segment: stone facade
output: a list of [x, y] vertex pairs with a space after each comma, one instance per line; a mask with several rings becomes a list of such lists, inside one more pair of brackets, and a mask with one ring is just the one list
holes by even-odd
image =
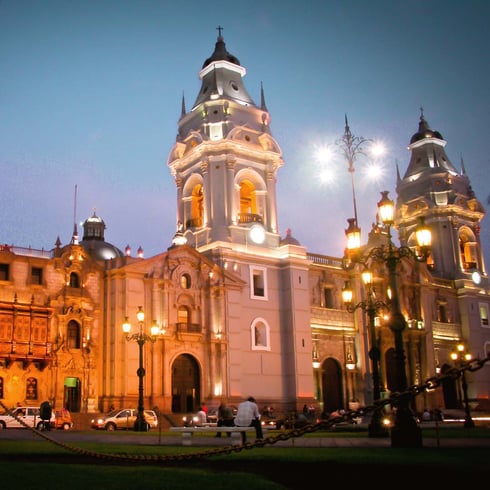
[[[372, 403], [373, 394], [369, 353], [372, 339], [363, 307], [350, 314], [341, 300], [346, 281], [353, 287], [355, 304], [366, 300], [359, 267], [348, 268], [343, 258], [309, 253], [288, 231], [283, 238], [278, 233], [276, 194], [277, 172], [283, 164], [281, 149], [272, 136], [263, 92], [256, 106], [243, 85], [244, 68], [227, 52], [221, 36], [199, 75], [203, 84], [193, 107], [188, 113], [183, 102], [176, 143], [169, 153], [168, 166], [176, 181], [176, 233], [167, 251], [150, 258], [123, 253], [104, 239], [105, 223], [94, 214], [84, 222], [84, 238], [79, 242], [76, 226], [70, 244], [43, 251], [4, 245], [0, 249], [0, 402], [7, 406], [41, 403], [45, 399], [79, 413], [107, 411], [109, 407], [137, 407], [142, 380], [145, 406], [167, 413], [194, 412], [201, 403], [216, 407], [223, 397], [233, 406], [252, 394], [261, 406], [273, 406], [278, 413], [311, 406], [317, 413]], [[432, 131], [422, 115], [419, 130], [411, 140], [412, 159], [405, 175], [398, 178], [396, 227], [402, 247], [412, 247], [416, 221], [422, 216], [433, 232], [432, 252], [426, 265], [405, 257], [397, 266], [397, 288], [401, 311], [408, 325], [402, 336], [408, 384], [420, 383], [453, 365], [449, 355], [460, 341], [477, 357], [485, 357], [490, 349], [489, 308], [490, 292], [477, 229], [484, 214], [464, 172], [458, 174], [443, 151], [445, 143], [440, 133]], [[381, 394], [386, 397], [394, 387], [394, 342], [389, 308], [381, 305], [376, 311], [374, 332], [380, 353]], [[416, 408], [455, 408], [461, 402], [456, 382], [416, 400]], [[477, 404], [490, 400], [490, 366], [468, 375], [470, 398]], [[386, 263], [374, 267], [376, 299], [383, 305], [389, 305]], [[386, 229], [376, 222], [363, 251], [386, 244]], [[131, 333], [124, 335], [122, 324], [131, 323]], [[150, 339], [150, 326], [158, 326], [158, 334]], [[140, 306], [146, 317], [136, 319]], [[137, 343], [139, 331], [145, 342]]]

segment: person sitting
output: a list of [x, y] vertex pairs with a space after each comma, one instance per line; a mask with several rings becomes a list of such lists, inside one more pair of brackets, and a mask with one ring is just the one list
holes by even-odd
[[202, 408], [201, 406], [200, 406], [196, 415], [194, 418], [194, 422], [196, 426], [201, 426], [207, 423], [207, 417], [206, 413]]
[[[261, 426], [260, 415], [257, 404], [254, 398], [251, 395], [247, 400], [239, 404], [237, 412], [235, 419], [235, 425], [243, 427], [255, 427], [256, 435], [256, 439], [263, 439], [262, 424]], [[242, 444], [246, 444], [246, 433], [241, 431]]]
[[[218, 409], [218, 413], [217, 426], [220, 427], [230, 427], [234, 426], [234, 418], [232, 409], [228, 406], [223, 399], [220, 404]], [[221, 437], [221, 432], [217, 432], [216, 437]], [[226, 436], [231, 437], [231, 433], [229, 431]]]

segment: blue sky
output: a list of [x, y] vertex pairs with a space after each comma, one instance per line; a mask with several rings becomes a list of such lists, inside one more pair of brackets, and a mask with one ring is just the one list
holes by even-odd
[[[376, 183], [366, 177], [364, 171], [370, 163], [366, 157], [356, 161], [355, 179], [360, 223], [366, 236], [375, 217], [379, 191], [388, 189], [394, 198], [396, 161], [403, 174], [409, 162], [408, 142], [418, 127], [421, 106], [432, 129], [440, 131], [447, 142], [446, 153], [458, 169], [462, 158], [478, 198], [488, 210], [489, 181], [490, 75], [490, 2], [483, 0], [368, 0], [308, 1], [268, 0], [241, 2], [188, 0], [184, 3], [151, 0], [0, 0], [0, 243], [51, 249], [59, 235], [63, 245], [70, 241], [74, 220], [81, 222], [95, 211], [107, 223], [106, 240], [123, 249], [128, 243], [134, 250], [141, 245], [147, 257], [167, 250], [175, 230], [176, 189], [166, 163], [176, 135], [183, 93], [189, 110], [201, 86], [197, 75], [205, 59], [212, 54], [220, 24], [227, 48], [247, 70], [244, 82], [252, 98], [260, 103], [260, 83], [264, 87], [273, 135], [283, 150], [285, 163], [278, 173], [279, 227], [283, 237], [287, 228], [311, 252], [340, 256], [344, 248], [346, 219], [353, 215], [350, 181], [346, 162], [339, 156], [330, 166], [338, 170], [333, 184], [319, 180], [315, 149], [342, 137], [346, 112], [354, 135], [382, 140], [388, 149], [382, 161], [386, 174]], [[490, 227], [487, 216], [481, 228], [488, 262], [490, 258]], [[74, 203], [75, 185], [77, 189], [76, 214]]]

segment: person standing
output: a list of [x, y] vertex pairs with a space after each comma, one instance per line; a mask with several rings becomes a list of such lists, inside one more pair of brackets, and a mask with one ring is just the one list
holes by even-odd
[[[239, 404], [236, 416], [234, 421], [236, 426], [245, 427], [255, 427], [256, 435], [256, 439], [263, 439], [263, 435], [258, 406], [254, 397], [250, 396], [247, 400]], [[241, 432], [242, 444], [246, 444], [246, 432]]]
[[40, 417], [42, 421], [42, 426], [44, 430], [50, 430], [51, 428], [51, 421], [50, 421], [52, 414], [52, 407], [49, 401], [45, 401], [41, 403], [40, 408]]

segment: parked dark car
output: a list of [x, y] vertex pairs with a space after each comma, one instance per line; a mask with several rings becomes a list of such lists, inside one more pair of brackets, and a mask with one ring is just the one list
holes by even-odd
[[310, 422], [304, 414], [295, 412], [290, 413], [285, 415], [273, 416], [263, 416], [261, 419], [262, 426], [269, 429], [278, 429], [276, 430], [288, 429], [301, 428], [309, 424]]

